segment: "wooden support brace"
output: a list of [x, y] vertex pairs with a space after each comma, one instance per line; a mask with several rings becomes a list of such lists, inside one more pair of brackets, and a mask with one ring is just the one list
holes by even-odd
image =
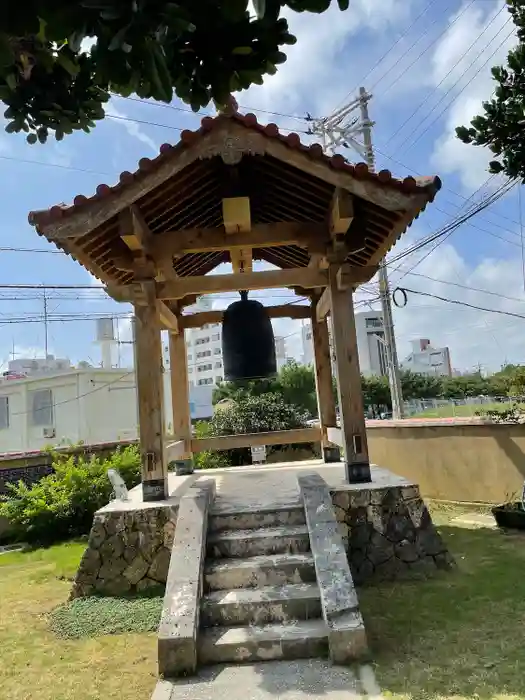
[[348, 230], [354, 218], [354, 212], [353, 197], [351, 193], [340, 188], [336, 188], [331, 205], [329, 227], [330, 225], [330, 233], [334, 236], [338, 234], [345, 234]]
[[162, 301], [157, 299], [156, 301], [160, 322], [163, 328], [167, 329], [175, 333], [175, 334], [179, 333], [179, 324], [178, 317], [169, 308], [166, 303]]
[[317, 322], [322, 322], [325, 318], [330, 312], [331, 304], [330, 294], [328, 288], [325, 288], [315, 307], [316, 311], [316, 316]]

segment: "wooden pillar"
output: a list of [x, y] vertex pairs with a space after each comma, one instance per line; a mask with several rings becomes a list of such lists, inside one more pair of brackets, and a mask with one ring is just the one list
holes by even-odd
[[169, 339], [170, 371], [172, 401], [173, 423], [173, 435], [176, 440], [185, 440], [186, 448], [183, 459], [191, 458], [190, 443], [192, 436], [191, 414], [190, 409], [188, 377], [187, 359], [185, 337], [181, 322], [179, 323], [180, 333], [169, 332]]
[[139, 430], [142, 476], [143, 501], [162, 500], [168, 498], [167, 469], [164, 453], [164, 408], [160, 320], [156, 304], [154, 283], [146, 282], [144, 286], [147, 292], [145, 304], [135, 304], [135, 359], [137, 390], [139, 409]]
[[331, 354], [327, 320], [325, 316], [319, 323], [316, 317], [316, 300], [314, 298], [311, 309], [311, 320], [313, 347], [314, 351], [316, 388], [318, 407], [318, 413], [323, 437], [321, 446], [324, 462], [328, 463], [340, 461], [340, 449], [330, 444], [326, 438], [326, 428], [336, 426], [336, 405], [333, 390], [333, 380], [331, 364]]
[[337, 266], [331, 265], [329, 271], [329, 285], [331, 309], [333, 343], [335, 352], [340, 418], [347, 477], [349, 483], [371, 482], [371, 477], [360, 374], [352, 288], [339, 289], [337, 279]]

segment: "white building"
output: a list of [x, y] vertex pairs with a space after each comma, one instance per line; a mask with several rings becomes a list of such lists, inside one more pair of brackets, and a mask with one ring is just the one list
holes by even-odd
[[[190, 388], [194, 386], [212, 386], [216, 385], [224, 380], [224, 374], [222, 350], [222, 323], [212, 323], [199, 328], [187, 329], [185, 333], [188, 367], [188, 376]], [[275, 340], [277, 367], [278, 371], [287, 361], [285, 338], [277, 336]], [[196, 303], [188, 308], [188, 312], [193, 313], [212, 310], [212, 299], [208, 296], [203, 296], [198, 299]], [[169, 367], [169, 358], [168, 349], [165, 348], [164, 366]]]
[[8, 370], [4, 375], [7, 379], [11, 375], [21, 375], [30, 376], [67, 371], [72, 368], [71, 361], [67, 358], [55, 358], [54, 355], [47, 355], [47, 358], [21, 358], [8, 361]]
[[[137, 399], [134, 371], [119, 369], [99, 369], [73, 370], [42, 376], [37, 376], [0, 382], [0, 453], [40, 450], [47, 446], [82, 442], [89, 444], [136, 438], [138, 434]], [[212, 386], [190, 387], [190, 408], [192, 419], [208, 418], [212, 416]], [[170, 372], [164, 372], [165, 417], [166, 433], [171, 432], [172, 418]]]
[[406, 359], [401, 363], [401, 368], [416, 373], [438, 376], [452, 376], [449, 347], [434, 348], [428, 339], [418, 339], [411, 342], [412, 347], [412, 351]]
[[[355, 314], [359, 361], [361, 372], [364, 376], [377, 375], [387, 375], [387, 361], [384, 343], [384, 328], [381, 312], [370, 311]], [[302, 328], [302, 337], [303, 353], [302, 360], [304, 364], [314, 364], [314, 359], [311, 324], [307, 321]]]

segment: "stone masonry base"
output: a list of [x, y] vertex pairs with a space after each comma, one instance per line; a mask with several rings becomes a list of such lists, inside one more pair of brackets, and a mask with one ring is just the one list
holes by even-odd
[[420, 495], [418, 485], [397, 485], [383, 488], [337, 489], [331, 491], [337, 520], [347, 548], [347, 554], [353, 578], [356, 584], [373, 583], [401, 578], [409, 578], [420, 575], [430, 575], [438, 569], [446, 569], [454, 567], [454, 560], [432, 522], [430, 514]]
[[117, 595], [144, 591], [160, 584], [165, 585], [169, 566], [177, 516], [177, 505], [152, 506], [142, 505], [133, 509], [120, 510], [116, 509], [103, 509], [95, 515], [87, 546], [74, 581], [71, 598], [83, 597], [97, 594], [108, 595]]

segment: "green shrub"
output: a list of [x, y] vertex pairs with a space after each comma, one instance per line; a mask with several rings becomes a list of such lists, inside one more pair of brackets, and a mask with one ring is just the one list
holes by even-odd
[[63, 455], [55, 453], [53, 457], [53, 473], [45, 477], [32, 486], [27, 486], [22, 482], [9, 485], [10, 494], [0, 500], [0, 515], [9, 519], [14, 540], [33, 542], [45, 544], [64, 539], [89, 533], [95, 511], [107, 503], [111, 497], [112, 487], [107, 475], [107, 470], [111, 468], [118, 470], [129, 488], [140, 482], [140, 460], [138, 448], [134, 446], [129, 446], [122, 449], [117, 449], [111, 456], [104, 458], [93, 456], [88, 460], [83, 456]]
[[[217, 469], [231, 466], [227, 456], [223, 451], [213, 451], [207, 450], [195, 454], [193, 458], [194, 465], [196, 469]], [[200, 421], [195, 424], [195, 436], [198, 438], [206, 438], [214, 435], [211, 424], [205, 421]]]

